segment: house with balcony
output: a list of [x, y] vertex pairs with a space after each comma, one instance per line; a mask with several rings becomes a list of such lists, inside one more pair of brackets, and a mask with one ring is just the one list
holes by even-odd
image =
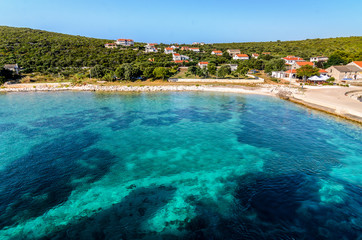
[[218, 50], [214, 50], [210, 53], [213, 55], [222, 56], [223, 52], [222, 54], [222, 51]]
[[188, 50], [195, 52], [200, 52], [200, 49], [198, 48], [189, 48]]
[[246, 54], [237, 54], [232, 58], [235, 60], [249, 60], [249, 56]]
[[126, 46], [134, 46], [134, 41], [131, 39], [119, 39], [115, 42], [117, 45]]
[[296, 62], [302, 62], [306, 61], [302, 58], [294, 56], [288, 56], [280, 59], [283, 59], [285, 61], [286, 65], [292, 65]]
[[169, 47], [167, 47], [164, 49], [164, 53], [167, 54], [171, 54], [175, 53], [173, 48]]
[[158, 52], [158, 48], [157, 50], [156, 46], [158, 44], [154, 43], [148, 43], [145, 47], [145, 52], [148, 53], [156, 53]]
[[178, 53], [173, 53], [173, 61], [184, 61], [189, 60], [189, 57], [185, 55], [182, 55]]
[[198, 66], [203, 69], [204, 68], [208, 66], [209, 62], [200, 62], [199, 61]]
[[291, 69], [298, 69], [302, 67], [302, 66], [309, 65], [313, 67], [315, 66], [313, 62], [296, 62], [291, 65]]
[[310, 58], [310, 62], [327, 62], [329, 58], [324, 56], [318, 56], [316, 57], [312, 57]]
[[117, 48], [117, 44], [115, 43], [107, 43], [103, 46], [105, 46], [105, 48], [114, 49], [112, 48]]
[[228, 49], [227, 51], [231, 57], [233, 57], [237, 54], [240, 54], [241, 53], [239, 49]]

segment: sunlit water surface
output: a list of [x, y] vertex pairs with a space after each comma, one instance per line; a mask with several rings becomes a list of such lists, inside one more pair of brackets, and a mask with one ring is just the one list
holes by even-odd
[[162, 93], [116, 94], [80, 92], [61, 92], [57, 93], [9, 93], [0, 95], [0, 239], [358, 239], [362, 234], [362, 132], [360, 127], [323, 114], [308, 110], [279, 99], [263, 96], [211, 93]]

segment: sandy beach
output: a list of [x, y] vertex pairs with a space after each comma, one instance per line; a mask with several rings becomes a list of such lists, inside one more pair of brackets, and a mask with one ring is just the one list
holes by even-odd
[[362, 95], [362, 87], [316, 86], [308, 86], [303, 89], [295, 86], [279, 85], [271, 85], [263, 84], [256, 87], [251, 87], [232, 85], [227, 85], [223, 86], [217, 85], [175, 85], [153, 86], [146, 85], [144, 86], [126, 86], [122, 85], [116, 86], [104, 86], [91, 84], [79, 86], [73, 86], [69, 83], [40, 83], [38, 84], [13, 84], [0, 89], [0, 92], [24, 92], [47, 91], [95, 91], [118, 92], [146, 92], [169, 91], [197, 91], [220, 92], [228, 92], [246, 94], [252, 94], [267, 95], [279, 97], [307, 107], [345, 118], [362, 124], [362, 103], [357, 98]]

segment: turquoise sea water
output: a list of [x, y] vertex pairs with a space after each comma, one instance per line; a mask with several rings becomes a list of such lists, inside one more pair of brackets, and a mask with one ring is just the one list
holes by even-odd
[[0, 94], [0, 239], [361, 239], [362, 231], [362, 128], [272, 97], [223, 93], [161, 93], [121, 94], [78, 92], [60, 92], [56, 93], [16, 93]]

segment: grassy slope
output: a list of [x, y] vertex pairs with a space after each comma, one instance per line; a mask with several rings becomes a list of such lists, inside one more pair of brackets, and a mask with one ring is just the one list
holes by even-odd
[[[139, 52], [130, 50], [123, 51], [103, 48], [105, 43], [113, 40], [99, 39], [69, 35], [25, 28], [19, 28], [0, 26], [0, 66], [7, 63], [17, 63], [30, 72], [39, 72], [56, 73], [61, 69], [64, 71], [71, 71], [76, 68], [89, 67], [100, 64], [111, 70], [123, 63], [136, 62], [145, 63], [151, 55], [143, 54]], [[250, 54], [256, 52], [270, 52], [274, 55], [297, 55], [307, 59], [312, 56], [321, 55], [330, 56], [333, 52], [338, 50], [346, 53], [349, 59], [357, 60], [362, 58], [362, 37], [348, 37], [344, 38], [314, 39], [301, 41], [269, 42], [235, 43], [226, 43], [201, 46], [202, 50], [209, 50], [215, 48], [225, 50], [228, 48], [240, 48], [242, 52]], [[170, 56], [161, 53], [151, 56], [156, 58], [158, 62], [170, 62]], [[144, 44], [138, 43], [138, 47]]]

